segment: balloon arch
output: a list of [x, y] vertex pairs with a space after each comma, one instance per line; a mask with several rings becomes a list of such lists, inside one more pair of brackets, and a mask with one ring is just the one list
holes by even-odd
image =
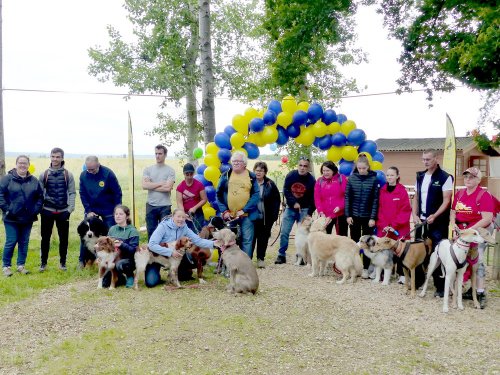
[[[376, 142], [366, 139], [365, 131], [357, 128], [355, 122], [349, 119], [343, 114], [338, 114], [332, 109], [324, 109], [319, 103], [297, 102], [293, 96], [286, 96], [282, 101], [272, 100], [265, 109], [248, 108], [244, 114], [236, 114], [232, 120], [232, 125], [227, 126], [224, 131], [216, 134], [213, 141], [207, 144], [203, 163], [197, 167], [195, 178], [204, 184], [208, 199], [207, 203], [202, 207], [206, 219], [216, 214], [216, 187], [221, 174], [227, 172], [231, 167], [229, 163], [232, 153], [236, 151], [242, 151], [251, 159], [257, 159], [260, 154], [259, 148], [269, 145], [272, 151], [292, 140], [301, 145], [308, 146], [314, 145], [321, 150], [326, 151], [326, 159], [337, 163], [340, 173], [347, 176], [351, 174], [354, 167], [354, 163], [360, 154], [366, 155], [370, 163], [371, 169], [375, 171], [382, 186], [385, 182], [385, 174], [381, 171], [384, 158], [382, 153], [377, 150]], [[193, 153], [195, 159], [203, 158], [203, 152], [202, 148], [196, 148]], [[283, 157], [282, 162], [286, 163], [288, 159]]]

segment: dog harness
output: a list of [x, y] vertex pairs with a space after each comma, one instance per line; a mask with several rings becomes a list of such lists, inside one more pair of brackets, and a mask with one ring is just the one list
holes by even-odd
[[[394, 251], [395, 255], [399, 257], [401, 262], [404, 260], [408, 252], [411, 245], [411, 242], [409, 241], [405, 242], [401, 242], [399, 239], [396, 243], [396, 245], [392, 250]], [[402, 246], [404, 243], [404, 249]]]
[[[462, 268], [466, 265], [467, 261], [467, 256], [461, 264], [458, 260], [454, 250], [453, 251], [453, 246], [449, 246], [449, 250], [452, 258], [458, 270]], [[462, 240], [459, 237], [456, 242], [457, 245], [467, 252], [469, 252], [468, 251], [470, 247], [470, 243]]]

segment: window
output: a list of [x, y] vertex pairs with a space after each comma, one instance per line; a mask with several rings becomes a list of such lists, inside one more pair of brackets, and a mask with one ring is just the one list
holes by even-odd
[[478, 156], [471, 156], [469, 160], [469, 167], [476, 167], [482, 171], [483, 177], [485, 177], [489, 176], [488, 169], [488, 159], [484, 157]]
[[457, 154], [456, 161], [456, 175], [458, 176], [462, 175], [464, 169], [463, 166], [463, 156], [458, 156]]

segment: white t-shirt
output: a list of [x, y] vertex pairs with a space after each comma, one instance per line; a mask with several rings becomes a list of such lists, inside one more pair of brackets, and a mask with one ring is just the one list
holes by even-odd
[[[421, 208], [421, 212], [425, 212], [428, 192], [431, 181], [432, 174], [430, 174], [426, 173], [422, 182], [420, 196], [421, 198], [420, 202]], [[445, 182], [442, 187], [442, 191], [450, 191], [453, 189], [453, 185], [452, 178], [450, 175], [447, 180]], [[420, 219], [425, 219], [426, 217], [422, 215]], [[417, 184], [415, 184], [415, 191], [417, 191]]]
[[[156, 182], [175, 181], [175, 170], [166, 164], [162, 165], [155, 164], [144, 169], [143, 178], [148, 177], [152, 182]], [[171, 206], [171, 192], [159, 192], [152, 190], [148, 190], [147, 203], [151, 205], [156, 207], [163, 206]]]

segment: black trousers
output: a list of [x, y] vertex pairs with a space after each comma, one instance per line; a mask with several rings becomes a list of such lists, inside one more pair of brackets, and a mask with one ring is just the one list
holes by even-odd
[[264, 219], [258, 219], [254, 221], [254, 237], [252, 247], [252, 256], [256, 247], [257, 257], [258, 260], [264, 260], [265, 258], [267, 248], [269, 240], [271, 233], [272, 225], [275, 223], [267, 224], [269, 223], [264, 224]]
[[[373, 232], [373, 228], [369, 227], [368, 223], [369, 223], [370, 218], [353, 217], [353, 223], [350, 227], [350, 237], [353, 241], [358, 242], [362, 234], [363, 235], [371, 235]], [[367, 256], [363, 256], [363, 268], [368, 270], [371, 261]]]
[[344, 236], [348, 236], [348, 225], [346, 219], [347, 218], [343, 215], [333, 219], [332, 220], [328, 225], [326, 228], [326, 232], [331, 235], [333, 228], [334, 224], [336, 228], [336, 234], [339, 235]]
[[43, 209], [41, 213], [41, 265], [47, 265], [50, 246], [50, 241], [54, 224], [55, 223], [57, 228], [59, 239], [59, 248], [60, 264], [65, 266], [67, 255], [68, 245], [69, 223], [70, 213], [67, 211], [57, 213], [44, 209]]

